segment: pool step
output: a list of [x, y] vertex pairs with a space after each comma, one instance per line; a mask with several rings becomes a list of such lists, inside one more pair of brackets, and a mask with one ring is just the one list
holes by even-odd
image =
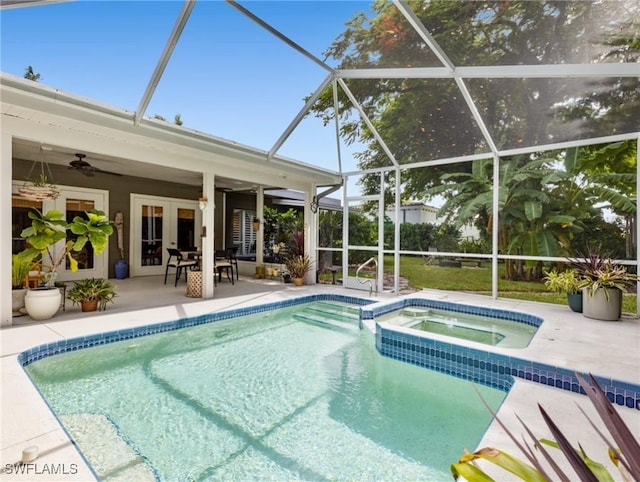
[[342, 317], [346, 317], [355, 320], [359, 321], [360, 317], [360, 306], [346, 305], [322, 301], [316, 303], [316, 307], [308, 309], [320, 310], [323, 312], [328, 312]]
[[103, 415], [99, 414], [79, 413], [81, 414], [65, 415], [60, 417], [61, 422], [73, 438], [101, 481], [116, 481], [125, 480], [145, 482], [155, 482], [157, 478], [147, 460], [138, 454], [121, 436], [116, 426]]
[[420, 317], [424, 317], [430, 314], [431, 312], [432, 311], [428, 308], [414, 307], [409, 307], [402, 309], [401, 314], [408, 317], [414, 317], [412, 318]]
[[358, 324], [353, 322], [353, 320], [341, 321], [335, 318], [335, 316], [324, 316], [321, 314], [313, 312], [310, 310], [306, 309], [299, 313], [293, 315], [293, 318], [299, 321], [318, 325], [327, 326], [349, 331], [359, 331]]
[[304, 313], [321, 316], [326, 318], [345, 323], [358, 325], [359, 320], [359, 316], [351, 313], [347, 313], [338, 311], [329, 310], [325, 310], [324, 307], [319, 308], [313, 307], [308, 307], [301, 312]]

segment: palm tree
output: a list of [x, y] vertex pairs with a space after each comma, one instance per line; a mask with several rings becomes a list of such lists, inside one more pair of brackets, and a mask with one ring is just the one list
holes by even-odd
[[[546, 181], [554, 172], [550, 165], [550, 159], [531, 156], [516, 156], [501, 162], [500, 166], [498, 195], [499, 217], [498, 248], [501, 253], [537, 256], [557, 256], [564, 247], [557, 230], [577, 229], [574, 216], [554, 211]], [[460, 226], [479, 217], [487, 220], [487, 232], [491, 232], [493, 212], [493, 163], [491, 159], [473, 160], [471, 173], [454, 173], [446, 174], [441, 177], [443, 184], [428, 190], [429, 195], [439, 194], [445, 196], [446, 201], [440, 211], [450, 219], [455, 219], [456, 225]], [[506, 265], [507, 279], [530, 278], [534, 277], [534, 269], [540, 263], [508, 261]], [[525, 274], [523, 267], [528, 268]]]

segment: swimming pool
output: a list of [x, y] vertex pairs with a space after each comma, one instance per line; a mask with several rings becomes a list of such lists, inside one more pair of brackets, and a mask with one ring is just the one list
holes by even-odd
[[[129, 480], [346, 480], [449, 480], [449, 464], [458, 458], [464, 448], [474, 449], [491, 420], [469, 382], [380, 356], [373, 345], [373, 334], [359, 328], [355, 307], [339, 301], [315, 300], [280, 308], [273, 306], [243, 316], [142, 337], [138, 337], [46, 357], [26, 365], [30, 376], [102, 481], [125, 477]], [[506, 392], [483, 386], [476, 387], [495, 409], [502, 403]]]

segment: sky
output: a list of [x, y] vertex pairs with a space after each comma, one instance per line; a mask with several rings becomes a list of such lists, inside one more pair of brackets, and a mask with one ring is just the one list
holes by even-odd
[[[145, 114], [151, 117], [157, 114], [172, 122], [176, 113], [181, 114], [182, 126], [269, 151], [304, 105], [304, 97], [313, 93], [328, 73], [227, 4], [217, 0], [199, 0], [195, 7]], [[39, 83], [113, 106], [135, 112], [183, 4], [180, 0], [146, 1], [75, 1], [0, 10], [1, 38], [0, 67], [3, 72], [22, 77], [28, 65], [41, 75]], [[317, 57], [324, 59], [323, 53], [357, 11], [366, 11], [370, 3], [363, 1], [271, 1], [253, 0], [241, 4]], [[334, 124], [324, 127], [319, 120], [307, 116], [278, 153], [311, 164], [335, 170], [339, 169]], [[358, 149], [341, 145], [343, 171], [355, 170], [357, 166], [351, 154]]]

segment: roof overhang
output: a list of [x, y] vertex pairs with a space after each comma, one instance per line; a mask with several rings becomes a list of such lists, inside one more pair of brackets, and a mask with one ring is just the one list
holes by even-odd
[[[34, 82], [4, 73], [0, 73], [2, 129], [17, 138], [40, 144], [59, 145], [73, 150], [88, 151], [103, 156], [125, 160], [130, 163], [141, 162], [193, 172], [199, 184], [202, 172], [211, 172], [218, 176], [230, 177], [257, 185], [307, 190], [311, 186], [323, 186], [340, 184], [341, 180], [339, 173], [280, 156], [269, 157], [269, 152], [265, 151], [156, 119], [143, 118], [138, 125], [134, 125], [134, 112], [106, 105]], [[49, 157], [46, 162], [57, 162]], [[139, 173], [147, 177], [148, 171]]]

